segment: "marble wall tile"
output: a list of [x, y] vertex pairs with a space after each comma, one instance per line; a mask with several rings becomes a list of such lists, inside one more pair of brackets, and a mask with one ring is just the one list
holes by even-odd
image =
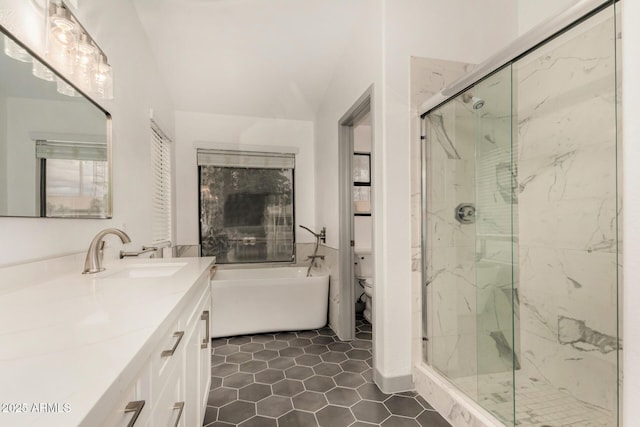
[[599, 198], [616, 198], [616, 146], [611, 139], [594, 145], [587, 145], [575, 150], [570, 150], [559, 156], [551, 156], [546, 153], [518, 162], [519, 192], [520, 197], [533, 193], [531, 197], [543, 201], [573, 200], [577, 199], [592, 198], [595, 194]]
[[474, 67], [474, 65], [466, 63], [431, 58], [411, 57], [411, 106], [417, 109], [427, 100], [458, 78], [471, 71]]
[[615, 412], [618, 374], [616, 350], [623, 344], [617, 340], [618, 275], [619, 195], [616, 190], [618, 147], [616, 139], [614, 86], [615, 59], [612, 47], [615, 36], [612, 18], [575, 28], [546, 46], [530, 58], [514, 65], [517, 91], [517, 127], [514, 141], [518, 146], [519, 288], [522, 369], [530, 376], [564, 390], [582, 401]]

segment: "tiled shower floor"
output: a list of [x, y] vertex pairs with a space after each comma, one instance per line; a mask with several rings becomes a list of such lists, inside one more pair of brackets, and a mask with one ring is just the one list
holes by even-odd
[[[516, 371], [516, 427], [602, 427], [615, 426], [615, 417], [608, 411], [579, 400], [568, 393], [545, 382], [531, 378], [521, 371]], [[456, 384], [472, 396], [476, 396], [478, 384], [482, 384], [482, 389], [477, 401], [485, 408], [496, 415], [501, 420], [513, 420], [513, 377], [511, 372], [494, 374], [484, 375], [480, 378], [470, 377], [455, 380]]]
[[423, 399], [413, 391], [389, 395], [382, 393], [372, 381], [371, 325], [363, 320], [357, 320], [357, 340], [342, 343], [330, 328], [308, 331], [233, 337], [213, 340], [212, 371], [212, 384], [203, 426], [280, 427], [297, 427], [316, 426], [339, 427], [381, 426], [390, 427], [449, 427], [448, 423]]

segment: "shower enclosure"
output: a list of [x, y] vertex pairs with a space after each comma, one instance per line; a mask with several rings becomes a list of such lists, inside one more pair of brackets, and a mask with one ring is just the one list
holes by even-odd
[[537, 47], [529, 50], [447, 100], [422, 114], [423, 150], [423, 355], [427, 363], [508, 426], [617, 426], [619, 417], [618, 391], [621, 368], [621, 333], [618, 320], [621, 288], [619, 238], [621, 232], [619, 179], [620, 173], [618, 126], [620, 30], [615, 2], [609, 2]]

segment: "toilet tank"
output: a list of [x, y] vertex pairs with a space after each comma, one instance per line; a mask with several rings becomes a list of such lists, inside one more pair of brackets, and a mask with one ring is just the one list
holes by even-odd
[[373, 277], [373, 263], [372, 254], [370, 249], [354, 249], [354, 264], [355, 275], [358, 277]]

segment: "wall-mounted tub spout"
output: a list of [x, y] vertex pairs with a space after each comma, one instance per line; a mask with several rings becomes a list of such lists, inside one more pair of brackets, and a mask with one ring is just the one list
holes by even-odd
[[326, 242], [326, 227], [323, 227], [320, 232], [321, 233], [316, 233], [309, 228], [305, 226], [301, 225], [298, 225], [302, 228], [306, 230], [311, 233], [315, 237], [324, 243]]
[[307, 277], [310, 277], [310, 272], [317, 258], [324, 259], [324, 256], [318, 256], [317, 254], [319, 246], [320, 241], [325, 242], [326, 240], [326, 227], [322, 228], [320, 233], [316, 233], [309, 228], [300, 224], [299, 226], [312, 234], [316, 239], [314, 251], [312, 256], [308, 257], [310, 260], [310, 264], [307, 271]]

